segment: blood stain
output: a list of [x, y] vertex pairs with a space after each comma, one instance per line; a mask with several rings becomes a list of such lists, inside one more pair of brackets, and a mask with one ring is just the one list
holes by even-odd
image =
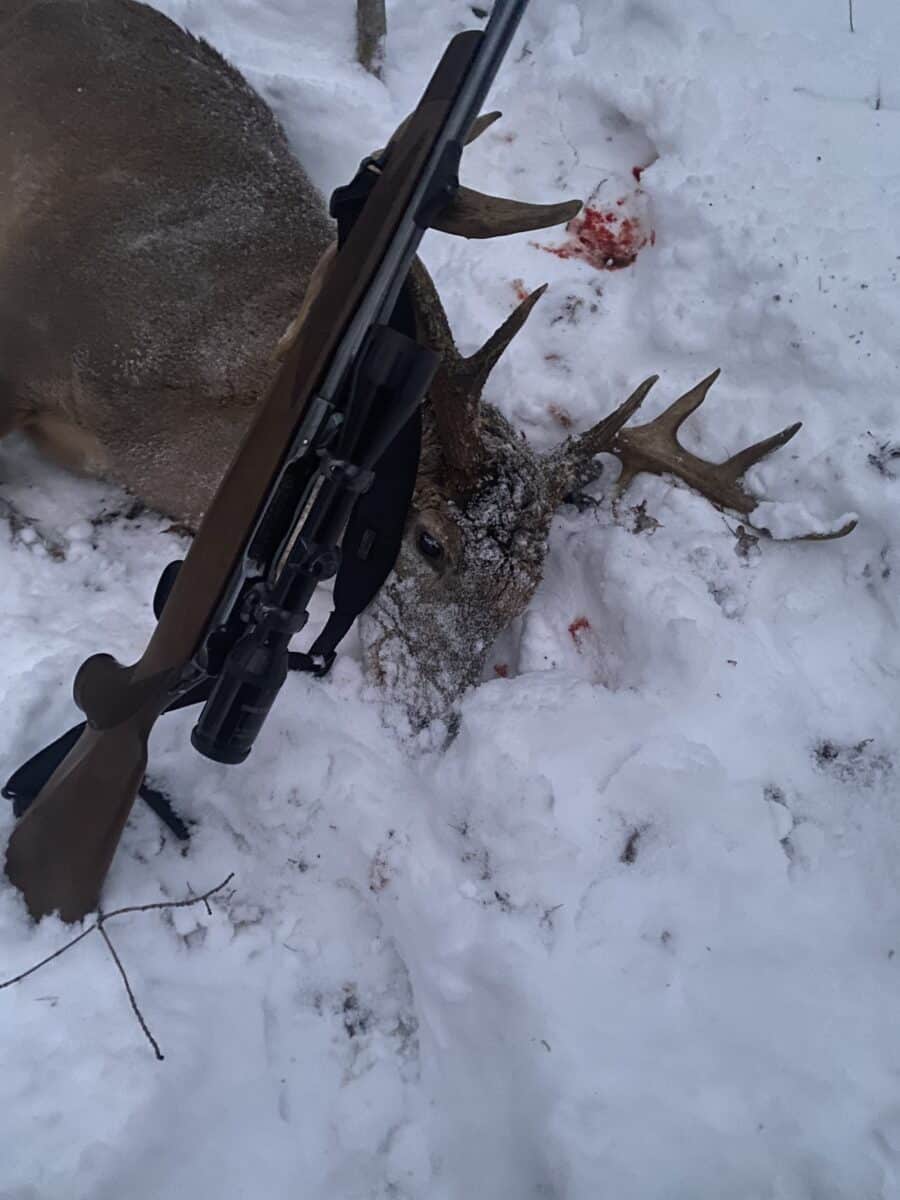
[[598, 270], [615, 270], [627, 267], [634, 263], [640, 250], [648, 244], [655, 244], [655, 230], [647, 231], [636, 216], [624, 216], [613, 211], [586, 207], [567, 225], [568, 241], [559, 247], [538, 246], [562, 259], [580, 258]]
[[575, 645], [580, 649], [581, 643], [581, 639], [579, 635], [592, 627], [587, 617], [582, 615], [578, 617], [569, 624], [568, 631]]
[[547, 410], [549, 414], [559, 425], [568, 430], [572, 427], [573, 423], [572, 418], [568, 412], [552, 401], [548, 406]]

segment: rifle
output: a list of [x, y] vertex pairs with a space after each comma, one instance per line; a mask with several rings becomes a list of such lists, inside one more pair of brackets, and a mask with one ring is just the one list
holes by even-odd
[[[363, 160], [355, 179], [331, 198], [340, 233], [337, 251], [310, 288], [295, 335], [183, 562], [168, 567], [157, 591], [158, 624], [140, 660], [126, 667], [106, 653], [88, 658], [76, 674], [73, 697], [87, 720], [31, 761], [56, 766], [16, 824], [7, 850], [6, 871], [36, 919], [57, 910], [64, 921], [78, 921], [97, 906], [101, 889], [146, 769], [148, 737], [161, 713], [202, 699], [206, 702], [190, 738], [197, 751], [220, 763], [244, 762], [287, 675], [290, 638], [306, 625], [308, 604], [317, 585], [337, 573], [354, 509], [382, 472], [414, 421], [440, 359], [400, 330], [404, 285], [421, 238], [457, 194], [461, 149], [519, 24], [528, 0], [497, 0], [486, 30], [460, 33], [449, 44], [416, 109], [379, 155]], [[309, 668], [324, 671], [334, 651], [304, 657]]]

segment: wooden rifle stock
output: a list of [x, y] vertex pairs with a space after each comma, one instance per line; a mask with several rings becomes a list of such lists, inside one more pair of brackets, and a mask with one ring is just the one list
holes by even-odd
[[[100, 891], [145, 772], [149, 732], [170, 699], [171, 672], [136, 683], [130, 681], [134, 669], [124, 669], [109, 656], [98, 655], [86, 661], [76, 678], [79, 700], [90, 722], [77, 742], [17, 824], [7, 849], [6, 870], [9, 879], [22, 891], [31, 914], [36, 918], [57, 911], [64, 921], [75, 922], [97, 907]], [[102, 728], [93, 724], [106, 704], [118, 700], [135, 709]], [[95, 689], [101, 704], [96, 707], [89, 701]]]

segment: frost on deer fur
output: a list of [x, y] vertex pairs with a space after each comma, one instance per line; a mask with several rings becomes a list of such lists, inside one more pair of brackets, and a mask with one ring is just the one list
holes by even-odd
[[[490, 466], [474, 494], [453, 499], [430, 495], [424, 481], [418, 492], [395, 567], [378, 596], [359, 621], [367, 668], [389, 698], [404, 707], [413, 726], [422, 726], [438, 718], [446, 718], [465, 690], [480, 680], [487, 655], [499, 635], [523, 611], [540, 581], [548, 532], [555, 505], [546, 460], [536, 455], [495, 408], [482, 406], [482, 439], [490, 449]], [[456, 554], [444, 546], [443, 560], [435, 564], [418, 549], [419, 534], [439, 525], [453, 529]]]

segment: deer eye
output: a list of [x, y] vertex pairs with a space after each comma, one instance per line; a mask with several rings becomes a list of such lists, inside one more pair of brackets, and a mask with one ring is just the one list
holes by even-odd
[[417, 546], [421, 554], [425, 557], [435, 562], [443, 558], [444, 554], [444, 549], [440, 542], [428, 531], [423, 529], [419, 532], [417, 540]]

